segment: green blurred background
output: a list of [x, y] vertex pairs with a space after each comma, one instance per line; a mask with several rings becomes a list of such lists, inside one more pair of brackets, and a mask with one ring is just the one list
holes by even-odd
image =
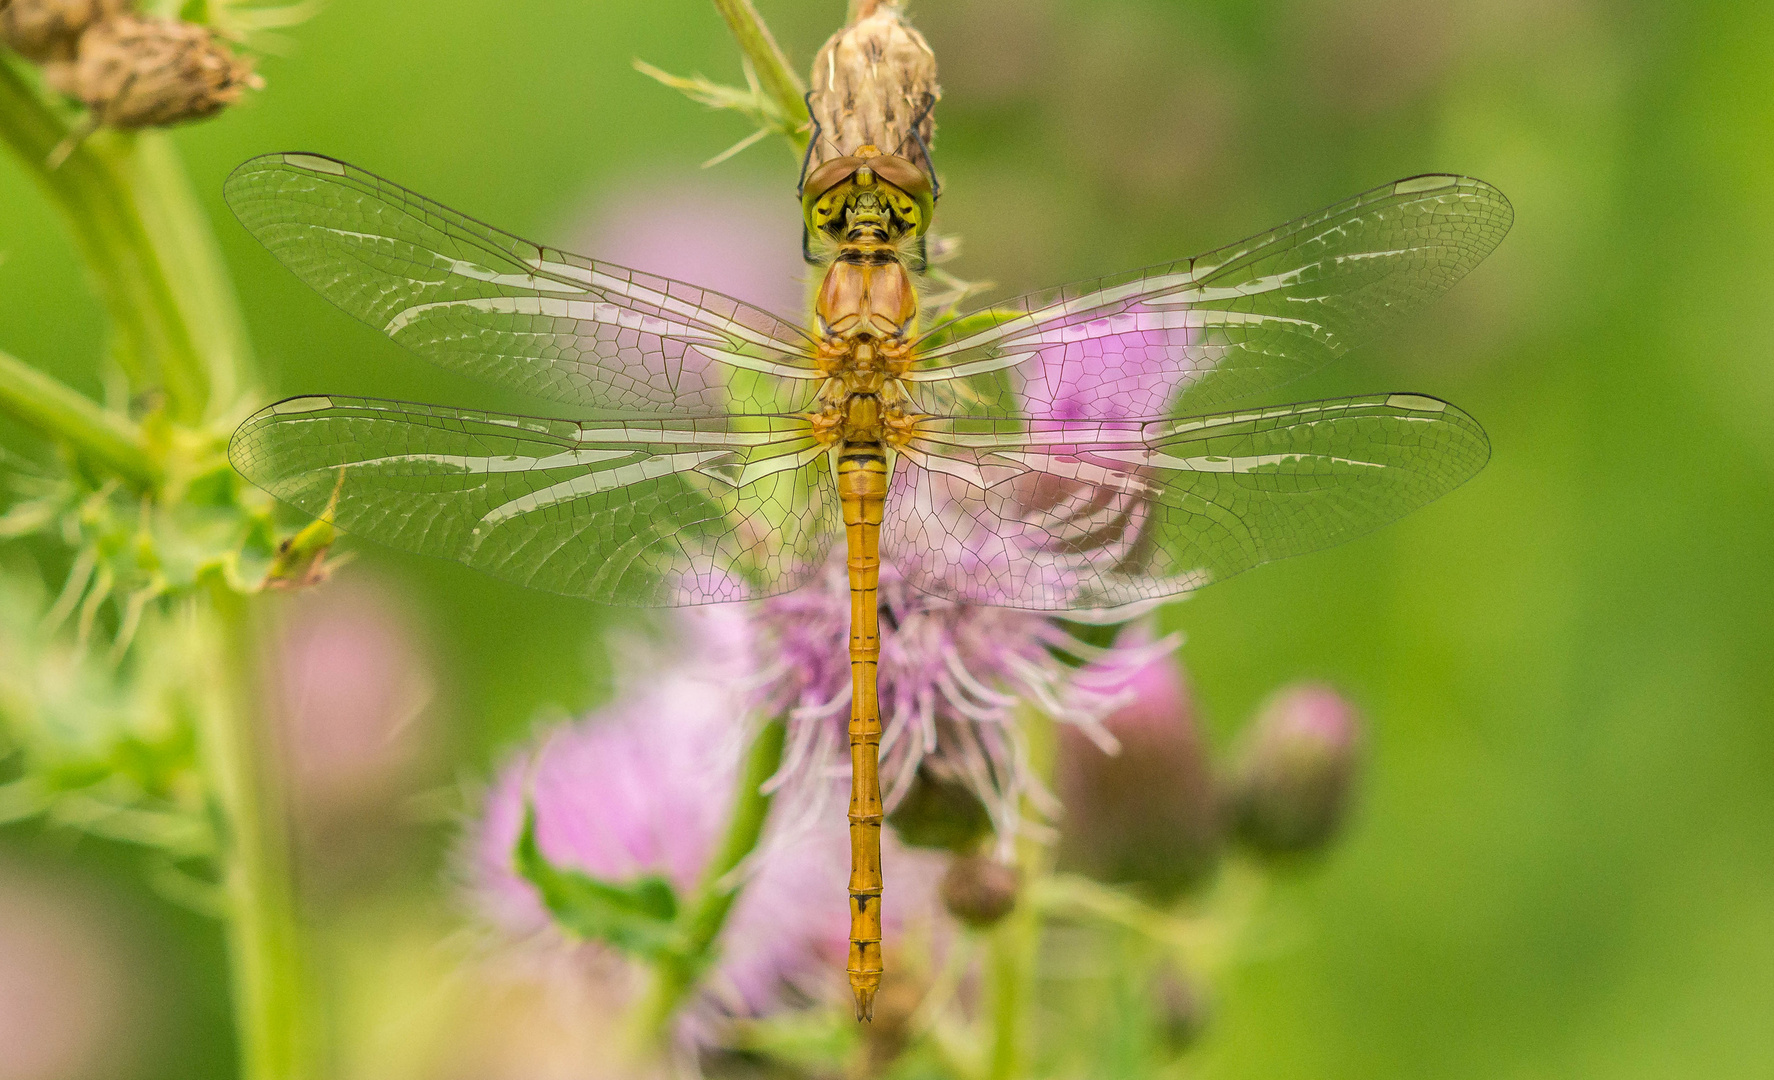
[[[1331, 679], [1364, 707], [1372, 725], [1363, 801], [1348, 841], [1282, 887], [1285, 933], [1223, 984], [1195, 1066], [1200, 1077], [1774, 1077], [1774, 231], [1774, 6], [1759, 1], [1473, 0], [1453, 6], [1393, 0], [936, 0], [911, 9], [941, 61], [939, 226], [966, 241], [954, 272], [1020, 289], [1136, 267], [1213, 247], [1401, 175], [1450, 170], [1484, 177], [1511, 196], [1518, 222], [1501, 249], [1423, 318], [1285, 396], [1416, 390], [1452, 399], [1487, 425], [1495, 456], [1478, 480], [1405, 522], [1333, 551], [1260, 569], [1166, 611], [1217, 739], [1226, 740], [1274, 685], [1303, 675]], [[218, 197], [230, 167], [265, 150], [312, 149], [348, 159], [509, 230], [565, 245], [607, 193], [689, 173], [746, 132], [737, 117], [706, 112], [631, 71], [631, 58], [735, 81], [740, 67], [722, 22], [701, 0], [504, 3], [333, 3], [261, 64], [269, 87], [236, 111], [178, 136], [238, 278], [271, 396], [321, 390], [475, 404], [485, 393], [435, 372], [305, 290], [235, 226]], [[390, 819], [309, 828], [304, 870], [330, 1014], [364, 1048], [397, 1044], [400, 1009], [435, 989], [431, 943], [449, 935], [450, 809], [537, 717], [590, 706], [610, 693], [603, 634], [646, 618], [513, 589], [454, 567], [365, 550], [352, 570], [395, 594], [435, 680], [420, 753]], [[226, 1077], [230, 1051], [220, 935], [136, 885], [125, 855], [16, 828], [0, 836], [0, 873], [73, 881], [131, 953], [139, 1027], [154, 1031], [116, 1076]], [[98, 394], [101, 320], [58, 222], [14, 163], [0, 165], [0, 345]], [[758, 0], [794, 63], [802, 67], [844, 14], [837, 0]], [[767, 142], [701, 178], [780, 198], [791, 222], [795, 161]]]

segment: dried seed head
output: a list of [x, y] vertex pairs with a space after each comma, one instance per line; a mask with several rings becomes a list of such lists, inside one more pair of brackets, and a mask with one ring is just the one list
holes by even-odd
[[0, 0], [0, 42], [30, 60], [40, 63], [70, 60], [74, 57], [78, 40], [89, 26], [127, 10], [132, 0]]
[[933, 105], [940, 97], [935, 56], [921, 34], [907, 22], [895, 3], [866, 0], [856, 8], [854, 21], [831, 37], [820, 50], [813, 64], [809, 105], [817, 130], [808, 167], [816, 168], [828, 160], [852, 154], [859, 147], [872, 144], [884, 153], [907, 157], [928, 170], [930, 165], [919, 145], [928, 148], [934, 133]]
[[246, 88], [261, 85], [248, 60], [239, 57], [207, 28], [174, 20], [124, 15], [100, 24], [81, 37], [73, 82], [76, 96], [86, 102], [107, 126], [122, 128], [157, 127], [205, 118], [238, 101]]
[[952, 860], [939, 886], [939, 893], [947, 910], [959, 920], [975, 928], [989, 927], [1003, 919], [1015, 907], [1020, 881], [1017, 870], [982, 854], [960, 856]]

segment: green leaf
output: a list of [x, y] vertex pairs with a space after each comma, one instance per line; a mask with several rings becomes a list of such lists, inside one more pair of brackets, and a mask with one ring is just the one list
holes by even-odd
[[659, 875], [643, 875], [625, 884], [613, 884], [582, 873], [553, 866], [538, 849], [534, 806], [526, 803], [524, 824], [514, 852], [516, 872], [535, 887], [559, 928], [578, 938], [603, 941], [625, 951], [652, 958], [677, 950], [677, 897], [670, 883]]

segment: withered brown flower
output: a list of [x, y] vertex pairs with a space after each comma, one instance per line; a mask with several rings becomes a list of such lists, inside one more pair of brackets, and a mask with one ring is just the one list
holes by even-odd
[[928, 168], [918, 142], [927, 150], [935, 129], [930, 109], [940, 96], [935, 55], [919, 32], [905, 19], [895, 3], [864, 4], [855, 21], [834, 34], [819, 51], [813, 65], [809, 105], [818, 133], [811, 150], [810, 169], [836, 157], [848, 155], [864, 144], [875, 144], [882, 152], [907, 157]]
[[133, 0], [0, 0], [0, 42], [28, 59], [38, 63], [73, 60], [79, 38], [88, 27], [127, 10]]
[[208, 117], [239, 100], [246, 88], [262, 85], [249, 60], [239, 57], [208, 28], [175, 20], [123, 15], [99, 24], [81, 37], [71, 91], [93, 109], [102, 123], [117, 128], [159, 127]]

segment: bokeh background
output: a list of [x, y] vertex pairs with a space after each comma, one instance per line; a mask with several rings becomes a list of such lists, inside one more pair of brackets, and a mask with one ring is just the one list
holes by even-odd
[[[1282, 885], [1283, 934], [1229, 973], [1195, 1060], [1199, 1077], [1774, 1077], [1774, 311], [1774, 6], [1752, 0], [1361, 0], [936, 0], [911, 9], [942, 63], [940, 226], [965, 242], [954, 272], [1019, 289], [1123, 270], [1217, 246], [1390, 179], [1427, 171], [1470, 172], [1508, 192], [1518, 220], [1507, 242], [1442, 304], [1287, 397], [1414, 389], [1452, 399], [1487, 425], [1495, 457], [1477, 481], [1398, 525], [1332, 551], [1260, 569], [1167, 610], [1204, 713], [1222, 743], [1278, 681], [1324, 677], [1364, 707], [1371, 725], [1362, 801], [1347, 842]], [[484, 389], [440, 375], [308, 292], [237, 228], [218, 197], [230, 167], [265, 150], [312, 149], [348, 159], [520, 234], [663, 271], [714, 253], [750, 286], [798, 296], [793, 160], [769, 141], [706, 173], [697, 164], [745, 134], [742, 120], [704, 111], [630, 70], [632, 58], [734, 81], [740, 64], [717, 15], [701, 0], [526, 4], [389, 1], [331, 4], [261, 64], [270, 86], [243, 107], [179, 136], [236, 274], [264, 369], [263, 398], [325, 390], [465, 404], [490, 402]], [[527, 1075], [511, 1057], [428, 1072], [418, 1047], [453, 993], [451, 841], [475, 783], [535, 723], [608, 697], [611, 630], [647, 631], [648, 618], [509, 588], [460, 568], [363, 549], [335, 588], [278, 601], [285, 643], [270, 682], [294, 742], [304, 891], [328, 1013], [362, 1075]], [[0, 1048], [49, 1031], [62, 1056], [0, 1053], [0, 1078], [228, 1076], [231, 1051], [220, 932], [138, 884], [131, 854], [27, 827], [0, 832]], [[0, 344], [97, 394], [102, 323], [56, 219], [20, 171], [0, 161]], [[758, 0], [797, 67], [843, 19], [837, 0]], [[654, 261], [633, 246], [660, 220], [680, 239]], [[745, 240], [757, 221], [782, 223], [769, 245]]]

